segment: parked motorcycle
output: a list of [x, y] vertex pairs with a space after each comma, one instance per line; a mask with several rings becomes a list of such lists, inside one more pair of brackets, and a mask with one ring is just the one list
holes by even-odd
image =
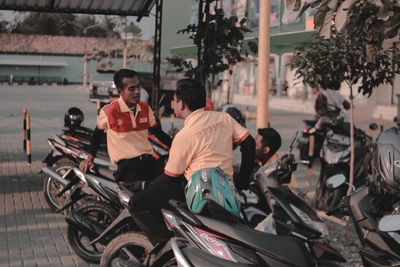
[[279, 161], [275, 161], [260, 168], [254, 175], [254, 180], [251, 185], [252, 190], [256, 195], [259, 202], [255, 205], [250, 205], [254, 207], [251, 213], [247, 212], [248, 208], [243, 208], [248, 220], [252, 222], [254, 216], [259, 215], [268, 207], [271, 212], [266, 219], [255, 228], [282, 236], [292, 236], [298, 238], [304, 242], [309, 249], [316, 262], [320, 263], [328, 261], [345, 262], [344, 257], [326, 242], [328, 231], [322, 220], [313, 209], [309, 206], [285, 184], [289, 184], [292, 178], [292, 174], [297, 168], [297, 164], [304, 164], [308, 165], [310, 161], [295, 161], [294, 155], [290, 153], [294, 147], [295, 139], [291, 143], [289, 154], [284, 155]]
[[[174, 231], [175, 235], [180, 238], [181, 247], [177, 243], [177, 238], [171, 241], [178, 264], [182, 260], [183, 254], [176, 256], [182, 246], [184, 251], [190, 251], [195, 259], [188, 266], [205, 266], [218, 264], [229, 266], [239, 264], [264, 266], [268, 264], [277, 265], [289, 265], [308, 266], [327, 260], [342, 262], [346, 261], [338, 252], [322, 240], [323, 225], [321, 220], [316, 213], [282, 184], [290, 180], [292, 172], [295, 168], [296, 164], [293, 157], [288, 156], [280, 166], [275, 162], [261, 168], [256, 175], [256, 181], [252, 186], [254, 191], [258, 193], [260, 200], [257, 207], [245, 205], [243, 223], [232, 219], [228, 212], [218, 206], [214, 207], [217, 211], [212, 214], [219, 214], [218, 218], [212, 218], [201, 215], [195, 215], [187, 209], [186, 203], [170, 201], [173, 210], [163, 210], [164, 218], [169, 229]], [[140, 261], [134, 254], [138, 246], [138, 242], [132, 239], [133, 235], [126, 233], [114, 240], [106, 247], [101, 260], [101, 266], [114, 266], [114, 264], [127, 265], [134, 259]], [[259, 215], [266, 215], [259, 207], [272, 204], [272, 202], [277, 202], [273, 206], [276, 229], [280, 237], [255, 230], [249, 227], [254, 216]], [[284, 252], [291, 251], [293, 250], [294, 256]], [[260, 249], [263, 256], [256, 255]]]
[[[64, 187], [68, 182], [64, 177], [68, 170], [72, 169], [73, 166], [78, 165], [80, 161], [87, 159], [88, 152], [90, 145], [91, 136], [93, 133], [89, 129], [85, 128], [83, 133], [70, 129], [57, 136], [47, 139], [51, 149], [49, 153], [43, 161], [43, 166], [49, 167], [41, 170], [48, 175], [44, 180], [43, 189], [44, 196], [46, 201], [53, 212], [59, 211], [69, 200], [70, 189], [75, 185], [71, 185], [67, 191]], [[100, 176], [113, 180], [113, 173], [117, 170], [117, 166], [109, 161], [106, 144], [103, 142], [99, 149], [94, 161], [96, 169]], [[167, 146], [161, 142], [153, 135], [149, 135], [148, 140], [152, 145], [154, 152], [153, 157], [165, 163], [169, 155]], [[61, 179], [55, 179], [51, 173], [47, 173], [49, 168], [54, 172], [58, 173]]]
[[[65, 186], [70, 182], [66, 178], [67, 173], [76, 165], [81, 161], [87, 158], [87, 152], [77, 145], [72, 144], [62, 135], [49, 138], [48, 142], [51, 149], [49, 153], [43, 161], [42, 171], [46, 174], [43, 184], [43, 189], [44, 197], [50, 208], [54, 212], [58, 211], [69, 201], [70, 189], [73, 187], [65, 188]], [[98, 155], [94, 160], [95, 165], [98, 166], [98, 169], [105, 172], [108, 176], [118, 169], [117, 167], [106, 159], [109, 155], [104, 155], [107, 151], [98, 153]], [[59, 175], [53, 175], [54, 172]]]
[[364, 266], [396, 266], [400, 260], [400, 237], [398, 233], [400, 229], [398, 222], [398, 217], [400, 213], [400, 189], [399, 185], [400, 177], [400, 128], [393, 127], [382, 132], [374, 144], [373, 155], [371, 166], [373, 171], [368, 180], [361, 186], [357, 188], [347, 182], [343, 175], [334, 175], [327, 180], [327, 187], [334, 188], [339, 188], [344, 185], [353, 187], [353, 192], [348, 196], [343, 197], [338, 206], [330, 210], [327, 214], [338, 214], [350, 216], [353, 220], [358, 235], [362, 245], [360, 253]]
[[[335, 190], [326, 187], [326, 182], [327, 178], [336, 174], [342, 174], [346, 177], [346, 181], [349, 181], [350, 171], [350, 158], [351, 154], [350, 137], [350, 123], [340, 120], [336, 120], [334, 124], [330, 126], [330, 129], [327, 133], [320, 152], [321, 166], [320, 176], [317, 185], [316, 191], [311, 205], [315, 208], [325, 210], [329, 210], [337, 205], [341, 199], [346, 193], [348, 187], [342, 186]], [[354, 135], [354, 150], [355, 154], [354, 173], [354, 185], [357, 187], [363, 184], [368, 174], [373, 142], [369, 136], [362, 130], [355, 128]]]

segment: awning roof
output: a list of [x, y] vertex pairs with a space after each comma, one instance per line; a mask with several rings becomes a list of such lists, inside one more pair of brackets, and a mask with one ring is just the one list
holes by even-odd
[[19, 66], [35, 66], [54, 67], [62, 67], [69, 66], [67, 65], [69, 64], [64, 61], [48, 61], [28, 60], [15, 60], [7, 59], [3, 59], [0, 61], [0, 65]]
[[110, 1], [98, 0], [0, 0], [0, 9], [7, 10], [23, 11], [46, 12], [71, 13], [99, 14], [110, 15], [133, 16], [138, 16], [138, 20], [144, 16], [148, 16], [150, 11], [155, 4], [155, 0], [114, 0]]

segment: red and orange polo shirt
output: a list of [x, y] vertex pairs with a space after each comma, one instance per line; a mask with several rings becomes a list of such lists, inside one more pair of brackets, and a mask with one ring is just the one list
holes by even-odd
[[156, 125], [156, 121], [152, 111], [148, 104], [143, 101], [136, 105], [136, 114], [132, 112], [121, 97], [119, 99], [110, 103], [102, 108], [97, 119], [97, 127], [101, 130], [107, 129], [107, 146], [111, 162], [115, 164], [120, 160], [134, 158], [144, 154], [153, 154], [153, 150], [151, 145], [148, 140], [148, 128], [154, 127]]
[[219, 167], [232, 178], [233, 176], [233, 143], [239, 144], [249, 136], [249, 132], [232, 118], [230, 115], [224, 112], [204, 111], [204, 109], [200, 109], [191, 113], [185, 120], [183, 129], [179, 131], [173, 140], [170, 151], [170, 155], [164, 171], [168, 176], [178, 177], [183, 174], [189, 180], [194, 173], [200, 169], [207, 168]]

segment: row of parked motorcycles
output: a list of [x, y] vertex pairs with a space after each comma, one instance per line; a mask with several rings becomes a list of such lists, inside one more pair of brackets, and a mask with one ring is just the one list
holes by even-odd
[[[81, 126], [65, 128], [62, 133], [48, 140], [51, 150], [43, 162], [42, 170], [46, 175], [43, 189], [45, 198], [52, 211], [66, 213], [68, 243], [83, 260], [106, 266], [323, 266], [339, 266], [347, 260], [327, 242], [328, 233], [326, 225], [314, 209], [287, 186], [299, 164], [310, 165], [310, 159], [296, 161], [292, 151], [296, 144], [297, 135], [291, 142], [290, 152], [277, 161], [265, 165], [255, 173], [249, 190], [242, 192], [241, 220], [234, 220], [223, 207], [218, 212], [219, 216], [215, 217], [192, 213], [183, 202], [170, 201], [170, 208], [162, 211], [167, 228], [175, 235], [170, 241], [154, 246], [136, 224], [130, 212], [129, 201], [134, 192], [115, 181], [113, 174], [117, 167], [109, 162], [105, 143], [101, 146], [95, 161], [95, 168], [84, 174], [78, 168], [80, 162], [87, 158], [92, 130]], [[356, 133], [362, 158], [358, 172], [363, 173], [354, 185], [348, 185], [348, 170], [340, 160], [347, 152], [342, 151], [350, 132], [342, 129], [343, 120], [329, 130], [321, 146], [330, 146], [332, 158], [336, 152], [336, 161], [326, 161], [326, 169], [319, 182], [317, 193], [322, 200], [325, 195], [334, 194], [326, 201], [313, 201], [313, 205], [320, 209], [328, 207], [328, 214], [352, 217], [362, 245], [360, 253], [364, 266], [391, 266], [400, 262], [400, 237], [396, 232], [400, 230], [400, 215], [394, 216], [400, 209], [398, 196], [384, 186], [384, 179], [375, 179], [371, 172], [371, 156], [374, 142], [359, 129]], [[168, 158], [168, 148], [153, 136], [149, 134], [149, 140], [153, 147], [155, 158], [165, 163]], [[345, 197], [348, 186], [356, 188], [351, 195]], [[338, 166], [344, 168], [337, 172]], [[398, 228], [392, 226], [393, 221]]]

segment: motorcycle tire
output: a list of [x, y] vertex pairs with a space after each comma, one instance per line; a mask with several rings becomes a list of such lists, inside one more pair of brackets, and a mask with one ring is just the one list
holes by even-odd
[[[68, 240], [70, 245], [77, 254], [80, 257], [88, 262], [99, 263], [104, 249], [104, 245], [99, 242], [94, 244], [90, 245], [91, 240], [95, 239], [98, 236], [91, 236], [81, 231], [70, 225], [68, 225], [67, 230], [67, 234]], [[88, 200], [79, 207], [77, 211], [82, 214], [87, 216], [101, 224], [107, 227], [117, 218], [118, 214], [118, 210], [106, 203], [101, 201], [93, 200]]]
[[[54, 212], [65, 205], [68, 200], [69, 191], [65, 192], [66, 193], [60, 196], [56, 195], [62, 190], [63, 186], [55, 180], [49, 176], [46, 176], [43, 183], [43, 190], [44, 198], [50, 208], [52, 212]], [[72, 161], [67, 158], [61, 158], [52, 165], [51, 169], [60, 175], [64, 175], [68, 170], [72, 169], [74, 165], [73, 161]]]
[[101, 258], [100, 267], [123, 266], [139, 266], [136, 261], [143, 263], [146, 257], [149, 252], [153, 247], [152, 243], [149, 240], [144, 234], [140, 233], [132, 232], [128, 232], [114, 238], [106, 247]]

